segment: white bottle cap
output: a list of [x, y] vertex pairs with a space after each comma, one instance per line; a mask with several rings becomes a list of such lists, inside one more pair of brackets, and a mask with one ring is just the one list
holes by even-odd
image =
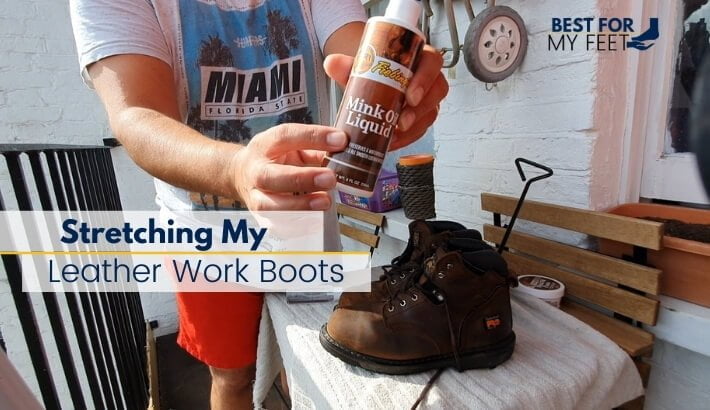
[[412, 27], [417, 27], [419, 19], [422, 14], [422, 6], [420, 0], [390, 0], [384, 15], [387, 18], [401, 21]]

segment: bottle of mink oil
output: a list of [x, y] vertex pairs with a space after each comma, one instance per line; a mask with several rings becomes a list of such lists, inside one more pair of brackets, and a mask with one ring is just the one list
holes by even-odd
[[423, 8], [418, 0], [391, 0], [383, 17], [374, 17], [368, 21], [337, 116], [335, 127], [345, 132], [349, 137], [349, 144], [343, 152], [332, 153], [325, 158], [324, 164], [335, 171], [338, 183], [337, 189], [344, 192], [366, 197], [372, 196], [375, 185], [391, 140], [394, 136], [401, 111], [405, 102], [405, 93], [413, 76], [413, 68], [426, 40], [417, 26]]

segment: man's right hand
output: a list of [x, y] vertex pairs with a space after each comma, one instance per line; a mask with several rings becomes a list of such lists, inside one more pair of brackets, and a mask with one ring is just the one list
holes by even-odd
[[[312, 125], [288, 124], [275, 127], [255, 136], [246, 147], [224, 141], [213, 140], [181, 123], [172, 68], [157, 58], [140, 55], [119, 55], [106, 58], [90, 66], [89, 73], [94, 85], [106, 108], [114, 133], [138, 165], [154, 176], [175, 186], [194, 192], [205, 192], [225, 198], [239, 197], [251, 210], [324, 210], [332, 205], [327, 191], [335, 187], [335, 177], [332, 171], [320, 166], [326, 151], [342, 151], [347, 143], [345, 135], [332, 128]], [[296, 197], [296, 192], [310, 192]]]
[[[336, 177], [332, 170], [320, 166], [326, 152], [342, 151], [347, 144], [347, 137], [342, 131], [324, 126], [297, 124], [283, 124], [256, 135], [247, 146], [236, 153], [230, 164], [231, 171], [235, 178], [235, 187], [242, 201], [250, 210], [259, 211], [286, 210], [327, 210], [332, 204], [328, 192], [336, 186]], [[308, 194], [296, 195], [304, 192]]]

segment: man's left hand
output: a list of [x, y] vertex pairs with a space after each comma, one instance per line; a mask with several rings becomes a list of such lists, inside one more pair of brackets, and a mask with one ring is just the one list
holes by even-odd
[[[438, 116], [439, 106], [448, 93], [449, 89], [448, 83], [441, 71], [443, 64], [443, 59], [440, 53], [430, 45], [426, 45], [422, 51], [415, 73], [407, 90], [405, 107], [401, 114], [396, 134], [390, 145], [390, 151], [397, 150], [414, 142], [424, 135], [427, 130], [434, 122]], [[324, 66], [326, 73], [343, 88], [347, 83], [351, 70], [354, 58], [341, 54], [332, 54], [325, 59]]]

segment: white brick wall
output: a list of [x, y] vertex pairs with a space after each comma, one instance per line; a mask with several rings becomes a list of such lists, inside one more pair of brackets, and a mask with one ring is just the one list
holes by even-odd
[[[434, 128], [436, 156], [437, 213], [440, 218], [460, 220], [474, 226], [491, 221], [491, 216], [480, 211], [480, 192], [490, 192], [518, 195], [523, 185], [514, 166], [514, 159], [519, 155], [555, 168], [555, 178], [536, 184], [530, 192], [530, 198], [583, 207], [589, 207], [590, 167], [596, 134], [594, 120], [597, 62], [594, 53], [576, 52], [556, 56], [546, 49], [550, 15], [596, 15], [597, 0], [565, 2], [547, 0], [496, 2], [512, 7], [523, 17], [530, 34], [526, 59], [518, 71], [488, 92], [485, 85], [471, 76], [462, 60], [455, 69], [455, 78], [448, 69], [451, 93], [442, 106], [441, 115]], [[432, 33], [433, 43], [438, 46], [450, 46], [448, 27], [439, 8], [435, 13]], [[461, 4], [457, 4], [458, 27], [461, 39], [469, 26]], [[476, 2], [476, 9], [480, 11], [482, 6]]]

